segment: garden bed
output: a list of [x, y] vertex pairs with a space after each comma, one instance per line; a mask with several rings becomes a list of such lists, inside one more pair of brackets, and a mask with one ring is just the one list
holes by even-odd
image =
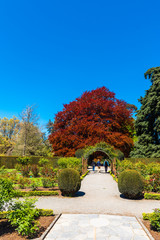
[[[11, 227], [11, 226], [7, 219], [0, 219], [0, 239], [3, 240], [11, 240], [16, 239], [14, 240], [19, 240], [30, 239], [26, 237], [23, 237], [16, 232], [14, 227]], [[40, 224], [40, 228], [36, 237], [37, 238], [41, 236], [53, 221], [56, 217], [57, 216], [41, 216], [36, 220], [38, 220]]]
[[142, 220], [142, 222], [147, 229], [155, 240], [160, 240], [160, 232], [155, 231], [150, 228], [150, 224], [149, 220]]

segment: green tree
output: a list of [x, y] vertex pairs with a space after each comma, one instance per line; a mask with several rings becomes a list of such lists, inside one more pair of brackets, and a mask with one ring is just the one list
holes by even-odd
[[20, 128], [20, 120], [13, 116], [13, 118], [9, 119], [5, 117], [1, 119], [0, 120], [0, 154], [10, 154], [12, 151], [15, 144], [16, 139], [18, 135]]
[[16, 143], [15, 147], [13, 151], [13, 155], [28, 156], [32, 155], [43, 156], [48, 156], [48, 155], [51, 151], [51, 147], [48, 140], [46, 138], [44, 133], [42, 133], [38, 126], [38, 117], [33, 106], [27, 106], [23, 111], [21, 114], [21, 119], [22, 119], [21, 123], [21, 127]]
[[152, 84], [151, 83], [150, 89], [146, 91], [145, 96], [140, 98], [139, 101], [141, 104], [141, 108], [137, 112], [137, 118], [135, 122], [135, 128], [138, 139], [138, 140], [135, 144], [133, 151], [130, 154], [131, 157], [160, 157], [160, 67], [156, 67], [148, 70], [144, 75], [146, 79], [148, 78], [150, 79]]

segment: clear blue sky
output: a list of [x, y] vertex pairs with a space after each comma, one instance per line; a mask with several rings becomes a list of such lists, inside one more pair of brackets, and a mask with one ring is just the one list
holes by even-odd
[[139, 107], [137, 99], [144, 95], [145, 91], [150, 85], [150, 81], [144, 79], [144, 72], [151, 67], [160, 66], [160, 19], [159, 15], [160, 1], [140, 0], [129, 1], [127, 0], [117, 0], [113, 1], [101, 0], [75, 0], [71, 1], [51, 0], [50, 1], [32, 0], [22, 1], [0, 0], [0, 89], [0, 117], [18, 115], [26, 105], [36, 104], [38, 107], [37, 111], [40, 115], [40, 122], [44, 124], [50, 119], [54, 119], [54, 114], [61, 110], [64, 103], [68, 103], [81, 95], [84, 91], [94, 89], [98, 87], [105, 86], [115, 93], [117, 98], [124, 100]]

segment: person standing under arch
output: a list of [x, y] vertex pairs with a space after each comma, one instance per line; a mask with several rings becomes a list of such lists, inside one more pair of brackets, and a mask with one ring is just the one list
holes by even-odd
[[108, 159], [105, 159], [104, 164], [103, 164], [105, 168], [105, 172], [106, 174], [108, 169], [109, 163], [107, 160]]

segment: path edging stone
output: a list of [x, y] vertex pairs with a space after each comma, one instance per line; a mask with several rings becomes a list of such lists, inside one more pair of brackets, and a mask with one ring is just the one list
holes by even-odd
[[33, 240], [44, 240], [46, 236], [55, 224], [61, 216], [63, 214], [61, 213], [56, 216], [56, 217], [51, 223], [42, 235], [38, 238], [32, 239]]
[[142, 227], [145, 232], [149, 238], [150, 240], [154, 240], [154, 239], [148, 230], [143, 223], [139, 217], [135, 216], [137, 220]]

